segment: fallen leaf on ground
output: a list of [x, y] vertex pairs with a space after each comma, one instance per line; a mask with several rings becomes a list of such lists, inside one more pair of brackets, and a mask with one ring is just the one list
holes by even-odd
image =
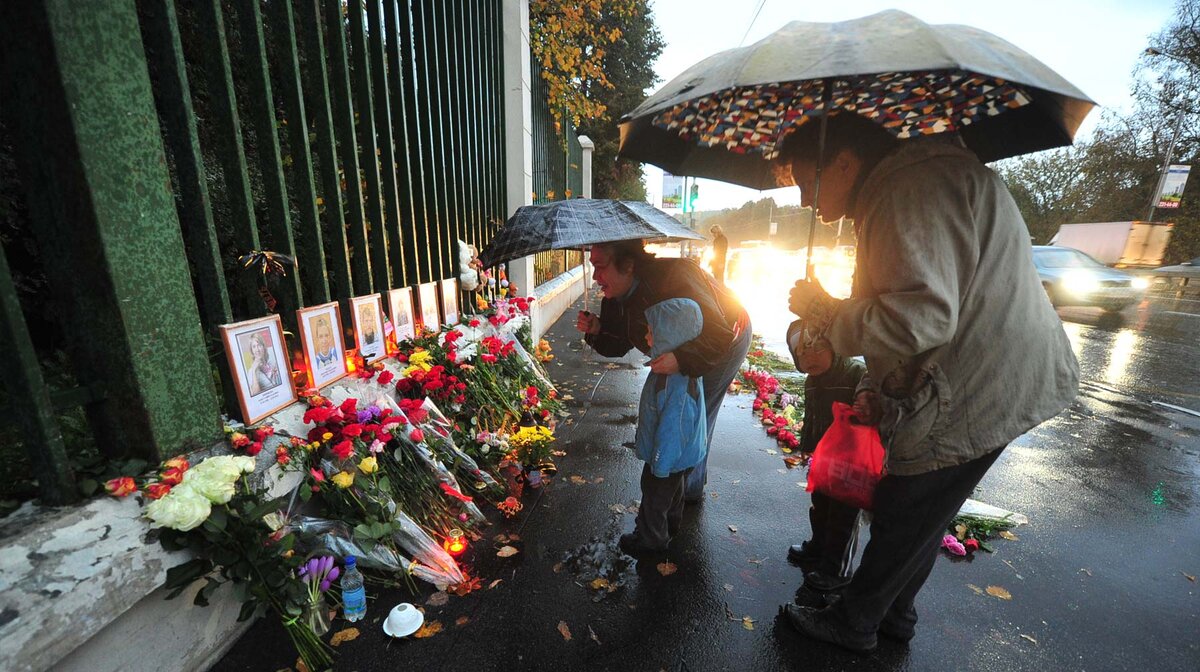
[[965, 540], [967, 531], [967, 526], [963, 524], [957, 524], [954, 529], [956, 538], [960, 541]]
[[495, 579], [489, 584], [488, 589], [490, 590], [494, 588], [500, 583], [502, 582], [502, 579]]
[[446, 588], [447, 592], [462, 597], [481, 587], [481, 579], [478, 577], [472, 577], [464, 573], [465, 577], [463, 582]]
[[455, 622], [455, 625], [460, 627], [466, 624], [470, 621], [469, 617], [464, 615], [457, 618]]
[[296, 672], [310, 672], [310, 668], [305, 664], [301, 658], [298, 658], [295, 664]]
[[732, 525], [728, 525], [729, 530], [733, 533], [737, 533], [738, 532], [738, 528], [736, 526]]
[[768, 449], [764, 451], [769, 455], [774, 455], [778, 454], [777, 451], [771, 449]]
[[724, 584], [723, 586], [724, 590], [728, 592], [732, 592], [734, 587], [730, 584]]
[[562, 562], [558, 562], [552, 567], [552, 571], [555, 573], [559, 573], [561, 572], [563, 568], [563, 564]]
[[509, 538], [507, 534], [501, 533], [493, 536], [493, 541], [503, 544], [507, 544], [509, 542]]
[[973, 584], [968, 583], [967, 586], [969, 588], [977, 594], [982, 595], [984, 594], [984, 591], [979, 587]]
[[711, 491], [710, 496], [713, 499], [717, 499], [719, 496], [720, 495], [716, 492], [712, 492]]
[[732, 481], [732, 484], [735, 485], [739, 484], [742, 481], [740, 479]]
[[1078, 571], [1085, 574], [1088, 576], [1093, 576], [1092, 572], [1088, 569], [1084, 568], [1082, 568]]
[[1018, 536], [1007, 530], [1003, 530], [998, 533], [998, 536], [1004, 539], [1011, 541], [1015, 541], [1020, 540]]
[[449, 596], [448, 593], [439, 591], [431, 595], [427, 600], [425, 604], [429, 606], [437, 607], [444, 606], [448, 601]]
[[678, 566], [668, 561], [657, 564], [657, 571], [664, 577], [675, 573], [678, 569]]
[[560, 621], [557, 628], [560, 633], [565, 641], [572, 641], [572, 636], [571, 631], [565, 621]]
[[596, 634], [590, 625], [588, 625], [589, 637], [599, 645], [602, 645]]
[[754, 625], [755, 621], [751, 617], [747, 615], [742, 618], [742, 627], [747, 630], [754, 630]]
[[509, 534], [509, 541], [512, 542], [520, 541], [521, 537], [517, 534], [516, 533], [513, 533]]
[[1195, 583], [1196, 581], [1196, 576], [1185, 573], [1187, 572], [1181, 572], [1185, 578], [1191, 582]]
[[782, 458], [786, 466], [790, 469], [794, 468], [800, 464], [801, 460], [800, 456], [789, 456]]
[[573, 484], [580, 485], [587, 484], [588, 482], [586, 479], [578, 475], [573, 475], [568, 478]]
[[412, 636], [415, 638], [419, 639], [431, 637], [442, 631], [443, 627], [439, 621], [433, 620], [435, 621], [426, 621]]
[[605, 479], [602, 477], [598, 477], [592, 480], [593, 484], [598, 484], [604, 482]]
[[1038, 642], [1035, 638], [1029, 635], [1025, 634], [1021, 634], [1020, 637], [1029, 641], [1036, 645]]
[[1011, 600], [1012, 596], [1011, 593], [1002, 587], [992, 585], [987, 587], [986, 592], [992, 596], [1004, 600]]
[[596, 590], [601, 590], [606, 589], [610, 587], [610, 583], [607, 579], [602, 577], [598, 577], [590, 582], [591, 589]]
[[765, 559], [756, 559], [752, 558], [747, 561], [752, 564], [760, 565], [763, 563]]
[[334, 634], [330, 640], [330, 645], [335, 647], [346, 641], [352, 641], [357, 638], [361, 634], [358, 628], [352, 627], [341, 630]]
[[518, 549], [512, 546], [505, 545], [498, 550], [496, 555], [499, 557], [503, 557], [505, 558], [510, 557], [518, 553]]

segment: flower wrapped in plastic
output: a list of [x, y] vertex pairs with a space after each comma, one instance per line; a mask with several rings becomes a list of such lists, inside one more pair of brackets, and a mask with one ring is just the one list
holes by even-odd
[[456, 470], [470, 478], [473, 489], [480, 491], [490, 488], [497, 493], [502, 492], [504, 488], [491, 474], [481, 469], [474, 459], [461, 450], [456, 444], [452, 435], [453, 425], [430, 398], [425, 398], [420, 407], [427, 412], [426, 422], [421, 425], [426, 443], [442, 458], [451, 460]]
[[[368, 549], [365, 544], [355, 540], [353, 530], [344, 521], [306, 516], [296, 516], [289, 523], [290, 530], [300, 536], [305, 543], [317, 550], [323, 550], [341, 557], [353, 555], [361, 567], [404, 574], [437, 586], [455, 585], [463, 581], [463, 576], [456, 563], [406, 516], [406, 525], [416, 529], [449, 562], [434, 566], [406, 557], [391, 545], [375, 544]], [[401, 544], [407, 551], [408, 545]]]

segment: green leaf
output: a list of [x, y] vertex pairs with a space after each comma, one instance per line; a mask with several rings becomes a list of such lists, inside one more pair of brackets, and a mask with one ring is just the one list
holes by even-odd
[[79, 482], [79, 489], [82, 495], [86, 497], [89, 497], [95, 494], [99, 489], [99, 483], [93, 479], [84, 479]]
[[135, 458], [127, 461], [120, 467], [120, 471], [125, 475], [136, 476], [141, 474], [148, 468], [148, 463], [146, 460]]
[[312, 494], [311, 489], [302, 486], [299, 492], [300, 497], [302, 501], [307, 502], [311, 499]]
[[978, 541], [980, 549], [985, 551], [989, 553], [993, 553], [994, 551], [993, 546], [989, 543], [982, 541]]
[[392, 493], [392, 488], [390, 480], [387, 476], [384, 476], [379, 479], [379, 489], [385, 492]]
[[211, 571], [212, 565], [209, 560], [202, 558], [197, 558], [167, 570], [166, 579], [163, 587], [174, 589], [168, 594], [167, 599], [172, 599], [177, 596], [197, 579]]
[[209, 606], [209, 599], [213, 593], [222, 583], [218, 580], [210, 577], [206, 579], [206, 584], [197, 593], [193, 602], [196, 606], [205, 607]]
[[239, 622], [243, 622], [253, 617], [258, 609], [258, 604], [254, 601], [247, 601], [242, 604], [237, 620]]

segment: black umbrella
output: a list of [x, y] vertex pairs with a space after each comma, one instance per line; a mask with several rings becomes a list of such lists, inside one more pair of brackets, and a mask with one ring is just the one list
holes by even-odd
[[498, 232], [479, 257], [484, 266], [492, 266], [539, 252], [557, 249], [582, 249], [601, 243], [639, 239], [660, 241], [689, 239], [704, 240], [703, 236], [688, 229], [664, 212], [645, 202], [581, 198], [520, 207]]

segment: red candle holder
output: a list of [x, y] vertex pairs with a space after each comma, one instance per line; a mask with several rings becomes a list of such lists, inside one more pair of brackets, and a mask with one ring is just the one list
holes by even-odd
[[467, 548], [467, 543], [462, 530], [455, 528], [449, 531], [443, 543], [443, 549], [453, 556], [461, 555]]

